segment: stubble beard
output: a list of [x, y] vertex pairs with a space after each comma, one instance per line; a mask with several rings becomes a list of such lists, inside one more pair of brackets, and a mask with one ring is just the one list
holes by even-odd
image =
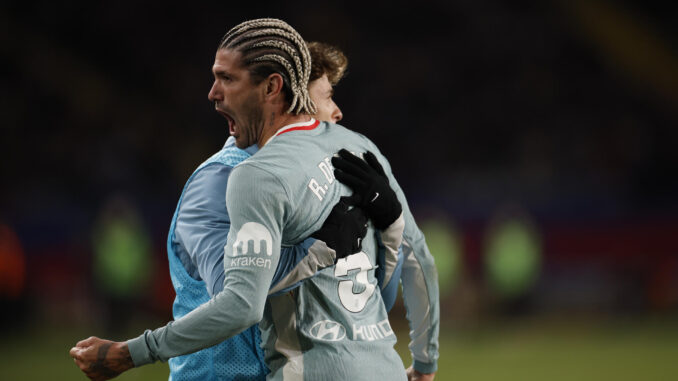
[[263, 109], [256, 96], [251, 96], [245, 103], [246, 108], [244, 111], [246, 128], [241, 128], [240, 133], [236, 141], [236, 146], [239, 148], [244, 149], [258, 142], [262, 134], [265, 121]]

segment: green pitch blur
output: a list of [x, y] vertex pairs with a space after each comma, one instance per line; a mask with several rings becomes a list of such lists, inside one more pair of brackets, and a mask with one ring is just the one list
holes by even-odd
[[[498, 321], [467, 328], [443, 326], [441, 332], [439, 371], [436, 380], [498, 380], [596, 380], [674, 380], [678, 370], [678, 319], [653, 320], [648, 318], [631, 320], [585, 319], [526, 319], [510, 321]], [[43, 327], [19, 332], [6, 332], [0, 344], [0, 380], [87, 380], [67, 354], [73, 343], [96, 331], [72, 327], [47, 329]], [[168, 375], [167, 364], [155, 364], [130, 371], [115, 380], [166, 380]], [[396, 347], [407, 366], [411, 363], [407, 349], [407, 332], [405, 326], [397, 324], [394, 328], [399, 339]], [[138, 331], [130, 332], [130, 337]]]

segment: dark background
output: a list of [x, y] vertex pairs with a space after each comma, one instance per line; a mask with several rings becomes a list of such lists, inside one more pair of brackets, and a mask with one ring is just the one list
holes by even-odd
[[[210, 71], [218, 41], [229, 28], [249, 18], [278, 17], [293, 25], [305, 39], [332, 43], [349, 56], [348, 74], [337, 86], [335, 100], [345, 115], [342, 124], [371, 138], [388, 158], [418, 220], [452, 228], [460, 251], [456, 269], [439, 268], [447, 261], [434, 251], [440, 272], [455, 278], [441, 289], [444, 321], [491, 319], [508, 315], [581, 312], [619, 316], [660, 315], [675, 319], [678, 302], [678, 67], [677, 8], [674, 2], [590, 1], [458, 1], [382, 2], [185, 2], [180, 5], [122, 2], [11, 2], [0, 5], [0, 176], [0, 220], [6, 252], [20, 253], [23, 262], [5, 260], [3, 277], [23, 271], [10, 286], [3, 282], [6, 330], [33, 321], [90, 325], [110, 311], [98, 304], [110, 295], [97, 285], [93, 272], [97, 225], [112, 210], [124, 209], [148, 244], [147, 287], [136, 291], [134, 308], [162, 321], [168, 319], [173, 296], [166, 269], [165, 237], [183, 184], [196, 166], [222, 146], [228, 134], [226, 124], [206, 98], [213, 79]], [[507, 211], [532, 227], [538, 239], [538, 275], [517, 294], [503, 297], [489, 287], [485, 262], [489, 226]], [[120, 296], [111, 303], [126, 303]]]

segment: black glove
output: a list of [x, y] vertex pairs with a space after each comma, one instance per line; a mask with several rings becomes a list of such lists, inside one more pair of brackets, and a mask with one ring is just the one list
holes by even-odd
[[354, 207], [349, 210], [350, 204], [350, 198], [346, 197], [342, 197], [339, 202], [335, 205], [320, 229], [310, 236], [323, 241], [330, 247], [336, 251], [336, 260], [361, 251], [361, 243], [367, 232], [367, 217], [364, 211], [358, 207]]
[[364, 154], [365, 161], [343, 149], [338, 152], [339, 157], [332, 157], [332, 163], [335, 168], [334, 172], [336, 179], [353, 189], [354, 193], [350, 202], [363, 208], [378, 230], [383, 230], [390, 226], [402, 214], [402, 207], [395, 193], [389, 185], [389, 181], [375, 155], [368, 151]]

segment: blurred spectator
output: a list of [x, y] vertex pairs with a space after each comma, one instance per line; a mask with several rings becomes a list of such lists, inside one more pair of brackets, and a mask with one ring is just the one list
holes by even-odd
[[[11, 322], [17, 322], [23, 319], [24, 310], [22, 298], [26, 280], [26, 263], [22, 246], [15, 232], [7, 225], [0, 222], [0, 312], [0, 322], [4, 323]], [[1, 323], [0, 326], [8, 326]]]
[[138, 309], [134, 305], [150, 296], [150, 284], [153, 279], [153, 273], [151, 249], [151, 240], [136, 210], [126, 199], [120, 196], [116, 196], [109, 199], [102, 209], [93, 230], [93, 270], [94, 280], [98, 289], [103, 295], [106, 305], [106, 316], [109, 329], [124, 329], [127, 319], [134, 315], [128, 312]]
[[525, 304], [532, 292], [540, 273], [541, 267], [541, 241], [538, 231], [525, 211], [517, 206], [509, 206], [499, 210], [492, 219], [487, 229], [485, 237], [484, 253], [486, 277], [491, 293], [506, 307], [512, 312], [527, 306]]

